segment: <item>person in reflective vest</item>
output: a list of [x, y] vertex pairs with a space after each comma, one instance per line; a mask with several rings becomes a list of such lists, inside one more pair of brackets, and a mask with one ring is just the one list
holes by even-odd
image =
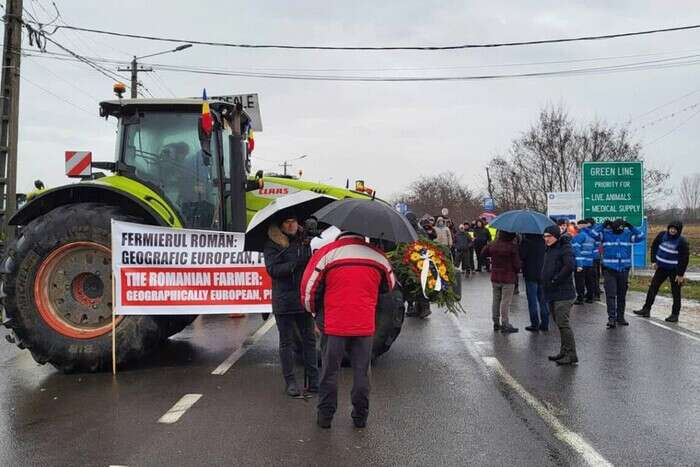
[[599, 238], [602, 242], [603, 248], [602, 262], [608, 319], [607, 328], [611, 329], [619, 325], [625, 326], [630, 325], [624, 318], [629, 275], [629, 271], [632, 265], [632, 245], [643, 241], [645, 236], [643, 232], [621, 218], [613, 221], [608, 220], [602, 225], [598, 224], [591, 232], [595, 238]]
[[576, 300], [574, 304], [579, 305], [584, 303], [584, 294], [586, 303], [592, 303], [597, 285], [595, 281], [594, 260], [597, 255], [596, 245], [596, 241], [591, 233], [589, 225], [586, 220], [579, 220], [577, 224], [579, 228], [578, 233], [573, 238], [571, 244], [575, 255], [576, 269], [574, 276], [575, 280], [577, 296]]
[[684, 281], [684, 276], [689, 260], [689, 245], [686, 238], [682, 236], [683, 223], [679, 221], [668, 223], [667, 230], [659, 233], [654, 240], [650, 249], [652, 267], [656, 269], [648, 290], [644, 306], [639, 310], [633, 312], [641, 317], [649, 317], [651, 309], [659, 289], [666, 279], [670, 281], [673, 300], [671, 314], [665, 320], [669, 322], [677, 322], [681, 307], [681, 287]]

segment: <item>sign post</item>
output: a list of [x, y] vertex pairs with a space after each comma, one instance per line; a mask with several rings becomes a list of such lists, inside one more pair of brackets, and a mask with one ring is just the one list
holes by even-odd
[[584, 217], [592, 217], [598, 223], [621, 218], [635, 226], [641, 226], [644, 215], [643, 184], [643, 165], [641, 161], [632, 162], [583, 162], [582, 167], [583, 205]]
[[582, 218], [581, 211], [581, 192], [547, 192], [547, 217], [558, 219], [561, 218], [571, 221], [577, 220]]
[[[630, 162], [583, 162], [582, 167], [583, 208], [584, 216], [593, 218], [596, 223], [602, 223], [606, 220], [614, 220], [620, 218], [639, 228], [644, 228], [643, 165], [642, 161], [632, 161]], [[635, 257], [635, 247], [632, 243], [632, 272], [634, 275]], [[644, 266], [644, 258], [640, 265]]]
[[247, 313], [272, 313], [272, 281], [266, 270], [262, 253], [243, 250], [244, 233], [177, 229], [123, 222], [112, 219], [111, 229], [112, 269], [112, 371], [116, 374], [116, 332], [118, 315], [183, 315]]

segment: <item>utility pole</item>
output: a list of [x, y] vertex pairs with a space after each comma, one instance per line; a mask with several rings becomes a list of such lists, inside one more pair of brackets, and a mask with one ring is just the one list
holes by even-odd
[[14, 229], [8, 228], [8, 221], [17, 209], [16, 191], [17, 159], [18, 131], [20, 62], [21, 56], [22, 22], [23, 0], [6, 0], [5, 5], [6, 13], [4, 17], [5, 29], [3, 49], [1, 89], [0, 118], [0, 183], [2, 199], [0, 199], [0, 213], [4, 236], [3, 243], [13, 239], [15, 235]]
[[486, 166], [487, 183], [489, 196], [493, 201], [493, 193], [492, 182], [490, 177], [489, 168], [487, 167]]
[[139, 82], [138, 81], [138, 72], [150, 72], [155, 71], [150, 67], [145, 67], [136, 63], [140, 59], [152, 57], [170, 53], [178, 52], [192, 47], [192, 44], [184, 44], [172, 49], [163, 51], [138, 57], [134, 55], [129, 68], [118, 68], [118, 71], [129, 71], [131, 74], [131, 92], [130, 94], [133, 99], [137, 98]]
[[138, 72], [152, 72], [153, 68], [149, 67], [145, 67], [141, 65], [138, 65], [136, 56], [134, 56], [131, 62], [131, 66], [128, 68], [118, 68], [118, 71], [130, 71], [131, 75], [131, 92], [130, 96], [134, 99], [137, 98], [138, 88]]
[[279, 166], [283, 167], [283, 175], [286, 176], [287, 174], [287, 168], [292, 166], [291, 162], [285, 161]]
[[308, 157], [307, 155], [303, 155], [296, 158], [288, 160], [284, 160], [283, 163], [279, 164], [280, 167], [283, 167], [283, 173], [285, 177], [287, 174], [287, 168], [292, 166], [293, 164], [290, 163], [290, 162], [302, 159]]

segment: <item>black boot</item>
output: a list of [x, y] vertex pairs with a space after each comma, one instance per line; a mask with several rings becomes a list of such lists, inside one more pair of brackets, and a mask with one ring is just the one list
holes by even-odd
[[518, 332], [518, 328], [516, 328], [510, 325], [511, 324], [501, 325], [501, 333], [507, 334], [508, 333], [516, 333]]
[[288, 396], [293, 397], [299, 397], [301, 394], [296, 382], [296, 381], [292, 380], [287, 382], [285, 391]]
[[646, 317], [646, 318], [650, 317], [650, 309], [644, 307], [638, 310], [634, 310], [633, 313], [641, 317]]
[[628, 323], [623, 317], [617, 320], [617, 324], [623, 326], [627, 326], [629, 325], [629, 321]]
[[666, 318], [665, 317], [665, 321], [674, 323], [677, 322], [678, 322], [678, 315], [676, 314], [672, 314]]
[[548, 355], [548, 359], [551, 361], [557, 361], [563, 358], [564, 358], [565, 355], [562, 353], [558, 353], [560, 354], [549, 356]]
[[495, 323], [495, 321], [493, 325], [493, 330], [496, 331], [502, 330], [501, 329], [501, 325], [499, 323]]
[[331, 426], [332, 418], [326, 417], [322, 415], [319, 413], [317, 416], [317, 425], [321, 428], [327, 429], [331, 428]]
[[607, 326], [608, 329], [612, 329], [616, 327], [616, 323], [615, 320], [611, 319], [609, 319], [606, 326]]
[[584, 303], [584, 301], [582, 297], [577, 297], [575, 301], [572, 303], [575, 305], [580, 305]]
[[578, 363], [578, 359], [577, 356], [564, 356], [563, 358], [556, 361], [557, 366], [558, 365], [572, 365]]

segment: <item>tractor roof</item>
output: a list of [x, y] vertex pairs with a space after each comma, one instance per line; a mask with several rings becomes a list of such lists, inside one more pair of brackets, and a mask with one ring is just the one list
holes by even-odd
[[[113, 116], [119, 118], [125, 111], [130, 113], [133, 109], [154, 110], [167, 111], [171, 110], [176, 111], [201, 111], [204, 100], [195, 98], [167, 99], [150, 99], [140, 98], [138, 99], [123, 99], [104, 101], [100, 103], [100, 116]], [[232, 113], [235, 109], [235, 104], [216, 100], [208, 100], [209, 104], [212, 109], [218, 111], [228, 108]]]

